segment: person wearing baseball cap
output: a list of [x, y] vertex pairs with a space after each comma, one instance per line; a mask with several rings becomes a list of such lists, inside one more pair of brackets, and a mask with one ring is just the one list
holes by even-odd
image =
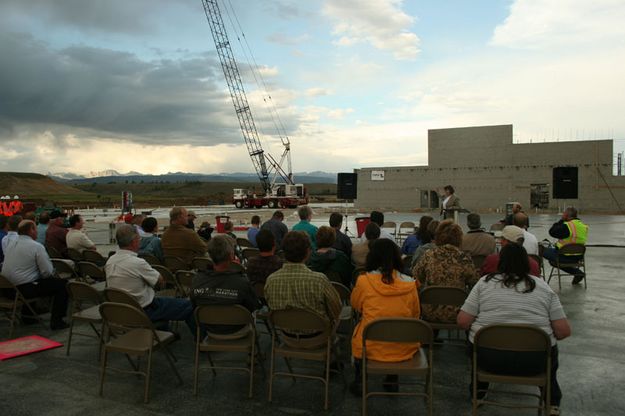
[[190, 229], [195, 230], [194, 220], [198, 218], [194, 212], [195, 211], [190, 210], [187, 214], [187, 223], [186, 227]]
[[[522, 246], [524, 239], [524, 233], [522, 228], [512, 225], [510, 225], [503, 228], [502, 233], [501, 244], [502, 248], [509, 244], [516, 244]], [[484, 275], [497, 272], [499, 263], [499, 252], [488, 256], [485, 260], [480, 271], [482, 275]], [[530, 274], [539, 277], [540, 275], [540, 268], [536, 260], [528, 256], [530, 267]]]

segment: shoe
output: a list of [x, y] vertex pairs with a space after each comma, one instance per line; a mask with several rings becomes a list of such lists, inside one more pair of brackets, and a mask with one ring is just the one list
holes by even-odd
[[385, 391], [395, 393], [399, 391], [398, 379], [398, 375], [386, 375], [384, 380], [383, 387]]
[[559, 406], [551, 406], [549, 415], [552, 416], [559, 416], [560, 414]]
[[572, 284], [575, 285], [580, 284], [585, 277], [585, 274], [577, 274], [579, 275], [575, 275], [572, 281]]
[[69, 324], [62, 320], [59, 320], [61, 321], [51, 323], [51, 329], [54, 330], [60, 330], [65, 329], [69, 327]]
[[357, 397], [362, 397], [362, 384], [363, 383], [354, 381], [355, 382], [350, 383], [349, 389], [352, 395], [356, 396]]

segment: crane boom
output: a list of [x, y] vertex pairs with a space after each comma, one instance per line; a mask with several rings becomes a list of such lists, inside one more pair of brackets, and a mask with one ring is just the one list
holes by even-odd
[[226, 81], [245, 142], [250, 156], [265, 193], [271, 193], [271, 184], [265, 156], [243, 85], [238, 67], [232, 51], [225, 26], [216, 0], [202, 0], [203, 5], [207, 20], [209, 24]]

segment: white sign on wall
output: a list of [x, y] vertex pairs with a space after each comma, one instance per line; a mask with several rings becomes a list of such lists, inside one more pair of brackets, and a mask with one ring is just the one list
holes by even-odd
[[381, 170], [373, 170], [375, 171], [371, 171], [371, 180], [374, 181], [384, 181], [384, 177], [385, 171]]

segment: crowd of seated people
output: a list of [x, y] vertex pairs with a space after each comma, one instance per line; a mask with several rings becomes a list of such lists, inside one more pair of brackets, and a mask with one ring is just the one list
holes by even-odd
[[[116, 237], [119, 248], [106, 262], [105, 270], [108, 286], [129, 291], [152, 321], [185, 321], [195, 337], [194, 306], [217, 304], [240, 304], [253, 313], [262, 306], [254, 285], [263, 285], [264, 300], [271, 311], [295, 308], [307, 309], [326, 317], [336, 327], [342, 307], [341, 300], [329, 277], [336, 278], [351, 291], [351, 307], [361, 315], [353, 333], [351, 349], [354, 360], [355, 377], [350, 389], [356, 395], [361, 395], [362, 332], [367, 324], [380, 317], [407, 317], [439, 322], [454, 322], [468, 330], [470, 343], [478, 329], [489, 324], [510, 322], [509, 316], [516, 316], [513, 322], [537, 325], [552, 338], [552, 406], [556, 414], [562, 396], [556, 377], [558, 352], [556, 341], [570, 336], [570, 329], [558, 297], [542, 279], [536, 261], [527, 253], [534, 250], [534, 242], [527, 231], [528, 217], [520, 211], [511, 218], [515, 224], [504, 227], [500, 240], [501, 252], [497, 254], [494, 237], [482, 229], [479, 214], [468, 215], [468, 234], [452, 220], [438, 221], [427, 215], [421, 217], [419, 225], [400, 247], [393, 236], [381, 230], [384, 215], [374, 210], [361, 242], [353, 243], [341, 230], [343, 214], [332, 212], [328, 225], [317, 226], [311, 223], [314, 211], [306, 205], [296, 210], [300, 220], [289, 232], [282, 211], [276, 211], [263, 225], [258, 215], [253, 216], [250, 236], [259, 254], [246, 260], [245, 267], [233, 269], [231, 264], [237, 261], [237, 245], [232, 222], [226, 222], [225, 232], [206, 240], [200, 236], [205, 224], [196, 232], [190, 225], [196, 217], [181, 207], [171, 209], [169, 226], [159, 238], [158, 223], [154, 217], [143, 217], [140, 224], [118, 226]], [[84, 221], [78, 214], [69, 218], [70, 230], [63, 226], [65, 216], [56, 211], [42, 217], [42, 227], [17, 215], [0, 218], [1, 255], [5, 255], [1, 273], [29, 297], [46, 295], [54, 297], [51, 328], [64, 328], [67, 306], [66, 281], [57, 277], [38, 235], [39, 230], [46, 232], [45, 243], [62, 254], [68, 249], [94, 250], [95, 246], [82, 230]], [[196, 271], [188, 299], [157, 296], [157, 288], [165, 283], [159, 272], [136, 254], [148, 253], [162, 261], [166, 255], [179, 257], [191, 267], [193, 257], [209, 257], [213, 262], [209, 269]], [[469, 295], [462, 308], [441, 305], [420, 307], [419, 291], [430, 286], [446, 286], [466, 290]], [[418, 351], [418, 345], [372, 343], [367, 348], [368, 356], [377, 361], [396, 362], [408, 360]], [[522, 364], [514, 365], [507, 355], [478, 351], [495, 371], [527, 373], [536, 372], [530, 355], [521, 357]], [[388, 374], [383, 387], [389, 391], [397, 391], [397, 374]], [[563, 230], [566, 219], [554, 225], [563, 246], [567, 241]], [[232, 332], [239, 328], [220, 326], [202, 329], [217, 333]], [[486, 255], [484, 263], [477, 269], [471, 255]], [[413, 256], [405, 265], [401, 254]], [[530, 310], [522, 306], [528, 302], [536, 305]], [[579, 222], [575, 211], [570, 217]]]

